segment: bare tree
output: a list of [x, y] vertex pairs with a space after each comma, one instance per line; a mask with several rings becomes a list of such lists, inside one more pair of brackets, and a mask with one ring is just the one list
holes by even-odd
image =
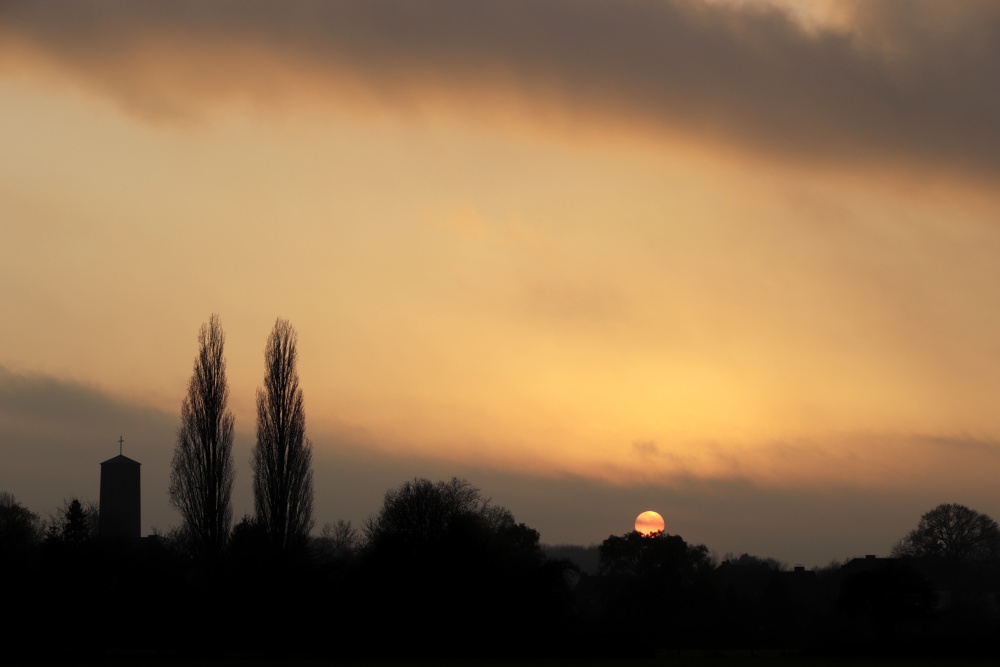
[[169, 494], [171, 504], [182, 514], [186, 536], [197, 551], [209, 556], [220, 553], [228, 538], [232, 520], [231, 496], [234, 477], [232, 450], [234, 431], [234, 418], [227, 406], [229, 394], [224, 353], [225, 338], [218, 315], [213, 314], [207, 325], [203, 324], [199, 333], [199, 351], [194, 363], [194, 369], [181, 410], [181, 421], [173, 458]]
[[960, 504], [941, 504], [923, 515], [917, 526], [893, 547], [892, 556], [899, 557], [938, 558], [952, 563], [963, 564], [982, 563], [1000, 557], [1000, 527], [994, 519]]
[[322, 555], [328, 559], [347, 559], [353, 556], [359, 543], [359, 534], [357, 529], [352, 526], [350, 521], [341, 520], [334, 523], [327, 523], [323, 526], [320, 537], [316, 542]]
[[257, 390], [257, 442], [252, 454], [251, 463], [254, 475], [253, 487], [257, 520], [264, 528], [272, 545], [281, 549], [304, 543], [312, 526], [312, 444], [305, 436], [305, 421], [302, 390], [299, 386], [297, 370], [297, 334], [288, 321], [278, 318], [265, 348], [265, 368], [264, 387]]
[[390, 543], [395, 551], [412, 555], [419, 554], [445, 541], [450, 533], [466, 528], [475, 523], [493, 534], [516, 525], [513, 515], [504, 507], [492, 504], [491, 499], [482, 497], [481, 490], [465, 480], [453, 477], [450, 481], [433, 483], [429, 479], [416, 478], [386, 492], [382, 505], [378, 512], [364, 521], [363, 528], [365, 547], [370, 550], [383, 549]]

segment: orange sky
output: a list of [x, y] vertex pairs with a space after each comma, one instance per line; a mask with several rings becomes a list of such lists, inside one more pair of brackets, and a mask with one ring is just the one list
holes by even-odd
[[[399, 466], [402, 477], [456, 470], [511, 476], [484, 490], [551, 541], [591, 542], [628, 530], [638, 511], [656, 509], [672, 531], [715, 548], [750, 549], [707, 518], [710, 502], [681, 510], [674, 495], [682, 485], [708, 485], [738, 506], [743, 494], [852, 494], [904, 498], [898, 513], [868, 527], [873, 542], [842, 547], [882, 552], [938, 502], [962, 502], [996, 516], [1000, 506], [990, 493], [1000, 427], [998, 162], [998, 11], [992, 3], [813, 3], [791, 15], [763, 3], [586, 1], [304, 3], [56, 3], [1, 0], [0, 5], [0, 308], [0, 428], [7, 460], [0, 468], [0, 486], [50, 512], [66, 494], [96, 495], [93, 471], [64, 476], [69, 487], [40, 489], [18, 466], [73, 444], [98, 461], [111, 456], [122, 425], [86, 419], [78, 397], [89, 392], [116, 405], [176, 418], [195, 354], [199, 325], [217, 311], [226, 331], [233, 408], [247, 449], [265, 338], [278, 315], [298, 328], [308, 431], [318, 451]], [[621, 508], [620, 523], [544, 509], [527, 489], [541, 480], [582, 480], [594, 495], [642, 488], [641, 506]], [[155, 429], [124, 434], [144, 463], [147, 523], [162, 528], [178, 521], [165, 504], [166, 471], [155, 468], [174, 444], [166, 416]], [[357, 501], [325, 490], [317, 474], [317, 523], [372, 514], [384, 484]], [[764, 555], [806, 560], [839, 557], [786, 537]], [[53, 427], [51, 392], [72, 393]], [[18, 448], [28, 432], [40, 441], [30, 455]], [[248, 466], [236, 465], [246, 496]]]

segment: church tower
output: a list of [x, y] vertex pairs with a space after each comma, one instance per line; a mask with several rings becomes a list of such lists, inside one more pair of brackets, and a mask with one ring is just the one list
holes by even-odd
[[119, 438], [120, 450], [119, 455], [101, 463], [99, 534], [102, 538], [123, 539], [135, 539], [141, 537], [140, 484], [140, 463], [122, 455], [121, 450], [124, 438]]

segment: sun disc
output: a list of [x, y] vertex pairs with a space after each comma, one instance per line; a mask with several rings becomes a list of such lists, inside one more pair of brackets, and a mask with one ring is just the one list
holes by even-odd
[[635, 523], [635, 530], [644, 535], [649, 535], [656, 532], [662, 532], [664, 529], [664, 521], [661, 515], [654, 511], [646, 511], [637, 516]]

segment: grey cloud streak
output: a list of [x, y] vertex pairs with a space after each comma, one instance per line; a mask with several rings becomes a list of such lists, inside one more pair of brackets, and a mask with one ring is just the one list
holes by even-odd
[[94, 386], [44, 375], [16, 373], [0, 365], [0, 489], [12, 492], [18, 499], [43, 516], [54, 511], [62, 500], [75, 496], [97, 502], [99, 498], [100, 463], [118, 454], [118, 437], [124, 436], [124, 454], [142, 463], [142, 499], [145, 531], [151, 524], [165, 529], [169, 524], [168, 515], [160, 509], [166, 494], [165, 466], [169, 464], [178, 418], [148, 406], [130, 403], [111, 396]]
[[[417, 476], [435, 480], [464, 476], [496, 502], [511, 509], [517, 519], [540, 531], [543, 542], [590, 544], [628, 531], [638, 512], [653, 508], [667, 518], [668, 531], [707, 545], [720, 554], [745, 551], [811, 565], [866, 553], [885, 554], [893, 542], [914, 526], [922, 513], [942, 502], [960, 502], [995, 517], [1000, 515], [992, 477], [1000, 444], [968, 438], [910, 436], [911, 455], [918, 460], [930, 450], [943, 450], [952, 464], [935, 463], [937, 473], [929, 484], [876, 489], [846, 482], [804, 486], [791, 478], [788, 485], [760, 485], [741, 477], [706, 479], [681, 476], [655, 483], [614, 484], [574, 475], [536, 475], [404, 454], [389, 455], [372, 445], [379, 435], [339, 426], [334, 432], [309, 433], [315, 444], [316, 529], [324, 523], [346, 518], [357, 525], [377, 510], [385, 491]], [[117, 454], [117, 435], [125, 434], [125, 453], [142, 463], [143, 529], [175, 527], [181, 520], [166, 502], [170, 461], [179, 417], [143, 404], [125, 402], [93, 386], [45, 375], [14, 372], [0, 365], [0, 491], [8, 491], [43, 517], [73, 495], [98, 501], [99, 463]], [[252, 424], [239, 424], [234, 451], [237, 473], [234, 504], [237, 517], [251, 510], [249, 458]], [[672, 456], [668, 447], [638, 440], [632, 448], [654, 455]], [[960, 474], [966, 467], [982, 470], [981, 480], [970, 480]]]
[[842, 4], [852, 30], [807, 30], [779, 10], [664, 0], [375, 0], [266, 2], [259, 0], [98, 1], [65, 3], [48, 0], [1, 0], [0, 9], [0, 56], [10, 66], [29, 51], [143, 114], [198, 114], [202, 103], [236, 97], [268, 102], [292, 91], [344, 99], [357, 95], [384, 107], [446, 103], [484, 112], [500, 98], [542, 118], [622, 123], [709, 138], [717, 142], [794, 159], [846, 165], [917, 164], [935, 171], [956, 169], [964, 175], [982, 172], [991, 181], [1000, 169], [1000, 87], [1000, 6], [993, 3], [886, 0]]

